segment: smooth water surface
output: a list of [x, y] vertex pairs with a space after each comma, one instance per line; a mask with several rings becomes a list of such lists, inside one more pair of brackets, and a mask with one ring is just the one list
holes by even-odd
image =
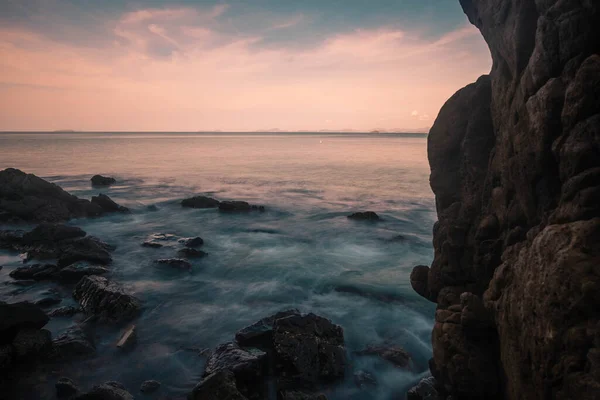
[[[135, 397], [140, 397], [139, 384], [147, 378], [162, 381], [160, 392], [147, 398], [183, 397], [199, 381], [206, 358], [191, 349], [205, 349], [233, 339], [235, 331], [271, 313], [292, 307], [326, 316], [343, 327], [352, 368], [369, 371], [377, 377], [378, 386], [358, 389], [350, 371], [345, 382], [324, 391], [330, 399], [383, 399], [402, 398], [404, 391], [425, 371], [431, 351], [430, 338], [434, 308], [410, 289], [409, 274], [415, 264], [429, 264], [432, 258], [431, 231], [435, 220], [434, 199], [429, 187], [425, 136], [389, 135], [262, 134], [199, 134], [117, 133], [20, 134], [0, 134], [0, 170], [10, 166], [42, 177], [85, 199], [101, 191], [134, 211], [130, 214], [69, 221], [116, 247], [110, 277], [122, 283], [144, 302], [144, 309], [138, 321], [138, 343], [132, 351], [122, 352], [114, 348], [122, 327], [100, 327], [96, 333], [98, 357], [69, 365], [55, 374], [69, 376], [83, 387], [109, 380], [121, 381]], [[208, 257], [192, 261], [193, 271], [187, 272], [157, 268], [153, 260], [176, 256], [174, 247], [155, 249], [140, 246], [151, 233], [167, 233], [182, 236], [202, 236]], [[47, 283], [20, 288], [10, 284], [9, 272], [22, 263], [17, 254], [2, 252], [0, 256], [0, 299], [5, 301], [34, 300], [52, 286], [65, 295], [61, 305], [73, 304], [69, 287]], [[221, 200], [234, 199], [267, 206], [267, 212], [236, 215], [180, 207], [180, 199], [196, 194], [205, 194]], [[352, 353], [366, 346], [386, 342], [402, 345], [413, 355], [416, 372], [399, 370], [376, 358], [359, 357]], [[376, 211], [384, 220], [375, 224], [347, 220], [349, 213], [362, 210]], [[90, 187], [89, 177], [98, 173], [116, 177], [119, 183], [103, 190]], [[48, 326], [54, 336], [75, 322], [70, 319], [53, 319]], [[53, 398], [53, 377], [48, 378], [47, 392], [37, 396]], [[156, 204], [156, 212], [147, 208]]]

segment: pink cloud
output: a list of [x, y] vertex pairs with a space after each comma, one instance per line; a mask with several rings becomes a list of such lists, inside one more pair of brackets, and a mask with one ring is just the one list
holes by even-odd
[[[162, 10], [150, 9], [124, 14], [114, 24], [115, 43], [103, 47], [84, 49], [55, 41], [22, 29], [0, 28], [0, 125], [1, 129], [167, 130], [196, 130], [200, 129], [251, 130], [266, 126], [284, 129], [320, 129], [324, 120], [335, 121], [327, 124], [329, 128], [371, 129], [376, 126], [384, 128], [420, 128], [435, 115], [445, 100], [459, 88], [488, 72], [491, 64], [488, 51], [482, 39], [476, 39], [474, 29], [466, 26], [435, 40], [426, 40], [416, 33], [394, 29], [361, 30], [333, 36], [309, 48], [261, 47], [262, 36], [225, 35], [197, 21], [213, 21], [227, 10], [225, 5], [203, 11], [185, 8]], [[416, 116], [405, 110], [419, 110]]]

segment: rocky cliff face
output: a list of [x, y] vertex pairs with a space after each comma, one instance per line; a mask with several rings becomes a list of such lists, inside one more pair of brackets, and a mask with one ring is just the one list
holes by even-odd
[[430, 133], [428, 142], [432, 189], [435, 193], [439, 221], [434, 228], [435, 258], [431, 267], [416, 267], [410, 279], [416, 292], [437, 303], [436, 320], [432, 336], [434, 353], [431, 371], [446, 391], [461, 399], [593, 399], [600, 395], [600, 2], [596, 0], [459, 0], [470, 21], [479, 28], [490, 47], [493, 63], [491, 74], [460, 90], [444, 105]]

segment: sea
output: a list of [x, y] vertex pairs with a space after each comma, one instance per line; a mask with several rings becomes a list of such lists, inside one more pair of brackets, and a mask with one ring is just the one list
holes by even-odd
[[[103, 192], [133, 212], [67, 222], [115, 246], [109, 277], [123, 285], [143, 302], [143, 311], [137, 321], [137, 344], [127, 352], [115, 347], [124, 327], [100, 326], [95, 333], [97, 356], [60, 366], [30, 389], [32, 399], [55, 399], [54, 384], [61, 375], [69, 377], [84, 389], [109, 380], [120, 381], [137, 398], [183, 398], [200, 381], [208, 350], [233, 339], [236, 331], [274, 312], [294, 308], [324, 316], [343, 327], [349, 363], [345, 381], [322, 390], [330, 400], [355, 399], [402, 399], [407, 389], [427, 373], [435, 306], [414, 293], [408, 280], [413, 266], [432, 262], [432, 228], [436, 218], [434, 198], [430, 188], [425, 134], [246, 133], [68, 133], [0, 133], [0, 169], [12, 167], [45, 179], [84, 199]], [[0, 252], [0, 301], [33, 301], [53, 290], [64, 298], [58, 306], [75, 305], [70, 287], [49, 282], [18, 288], [8, 274], [23, 262], [17, 253]], [[175, 257], [173, 247], [148, 248], [141, 245], [153, 233], [204, 238], [207, 257], [192, 261], [191, 272], [156, 267], [155, 259]], [[206, 195], [221, 200], [242, 200], [267, 207], [265, 213], [223, 214], [214, 209], [183, 209], [180, 200], [195, 195]], [[412, 370], [399, 369], [380, 358], [356, 355], [368, 345], [402, 345], [413, 357]], [[54, 338], [84, 316], [52, 319], [47, 326]], [[95, 173], [115, 177], [118, 183], [107, 188], [91, 188], [90, 179]], [[374, 210], [383, 220], [375, 223], [349, 220], [349, 213]], [[140, 383], [153, 378], [163, 384], [158, 392], [148, 397], [139, 392]], [[358, 386], [352, 373], [362, 370], [374, 376], [378, 384]]]

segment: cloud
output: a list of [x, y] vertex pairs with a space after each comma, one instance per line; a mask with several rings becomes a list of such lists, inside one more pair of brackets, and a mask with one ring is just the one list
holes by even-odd
[[[94, 47], [87, 48], [56, 40], [22, 27], [0, 27], [0, 83], [7, 89], [0, 92], [0, 129], [63, 129], [67, 127], [94, 130], [196, 130], [200, 129], [251, 130], [261, 126], [276, 126], [282, 129], [319, 129], [327, 119], [351, 128], [370, 130], [384, 118], [388, 127], [416, 128], [436, 114], [443, 102], [458, 89], [490, 70], [490, 53], [474, 28], [465, 26], [432, 40], [427, 40], [415, 32], [383, 27], [340, 32], [301, 48], [278, 45], [263, 46], [269, 28], [261, 34], [227, 33], [218, 27], [227, 22], [228, 6], [220, 5], [204, 9], [190, 8], [144, 9], [125, 13], [106, 23], [111, 38]], [[286, 29], [301, 24], [303, 17], [291, 17], [272, 24], [271, 29]], [[415, 110], [408, 116], [401, 109]]]

